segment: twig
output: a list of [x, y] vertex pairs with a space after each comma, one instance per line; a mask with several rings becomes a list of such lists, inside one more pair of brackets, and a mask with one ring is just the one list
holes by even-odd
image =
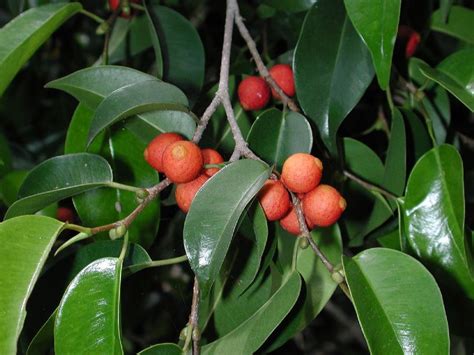
[[245, 41], [256, 64], [259, 73], [267, 82], [279, 95], [284, 106], [288, 106], [292, 111], [299, 112], [299, 108], [293, 100], [287, 96], [270, 75], [268, 70], [265, 65], [258, 51], [255, 43], [243, 21], [243, 18], [241, 17], [237, 0], [229, 0], [230, 5], [235, 14], [235, 22], [242, 37]]
[[194, 279], [192, 304], [190, 316], [189, 321], [189, 325], [190, 323], [192, 331], [193, 351], [193, 355], [199, 355], [200, 353], [199, 340], [200, 342], [200, 334], [198, 321], [199, 319], [199, 284], [196, 276]]
[[350, 172], [344, 169], [343, 173], [345, 176], [354, 181], [366, 189], [370, 191], [375, 191], [391, 199], [396, 200], [398, 197], [386, 190], [382, 188], [368, 182], [358, 177]]

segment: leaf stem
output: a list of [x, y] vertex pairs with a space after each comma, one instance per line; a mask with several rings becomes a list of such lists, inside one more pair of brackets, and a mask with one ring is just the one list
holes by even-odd
[[81, 225], [67, 223], [64, 225], [64, 229], [67, 229], [83, 233], [90, 234], [91, 234], [91, 228], [81, 226]]
[[123, 243], [120, 255], [119, 254], [119, 259], [123, 262], [127, 252], [129, 244], [129, 233], [128, 230], [125, 234], [123, 241]]
[[382, 188], [366, 181], [358, 177], [352, 173], [347, 170], [343, 170], [343, 174], [348, 178], [353, 181], [357, 183], [361, 186], [370, 191], [374, 191], [379, 193], [391, 199], [395, 200], [399, 197]]
[[80, 10], [80, 13], [88, 17], [96, 22], [101, 25], [101, 24], [105, 22], [106, 20], [95, 14], [91, 12], [84, 9]]
[[110, 182], [105, 185], [111, 188], [114, 188], [127, 191], [136, 192], [134, 193], [146, 191], [144, 188], [141, 188], [124, 184], [119, 183], [115, 182]]

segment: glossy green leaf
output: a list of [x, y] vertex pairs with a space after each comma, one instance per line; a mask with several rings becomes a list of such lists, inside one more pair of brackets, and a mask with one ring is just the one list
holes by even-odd
[[122, 354], [120, 330], [120, 288], [122, 264], [118, 258], [107, 257], [97, 260], [90, 264], [79, 273], [69, 285], [60, 303], [55, 323], [54, 336], [55, 342], [54, 346], [56, 354], [68, 354], [77, 353], [79, 348], [82, 353], [95, 354]]
[[397, 33], [400, 14], [401, 0], [344, 0], [348, 15], [357, 31], [363, 39], [370, 51], [376, 71], [379, 84], [382, 89], [386, 90], [389, 84], [392, 63], [392, 59]]
[[149, 80], [129, 85], [116, 90], [109, 95], [100, 103], [95, 112], [91, 123], [88, 140], [88, 146], [96, 136], [104, 129], [116, 122], [120, 120], [137, 114], [162, 109], [187, 111], [186, 107], [188, 103], [186, 96], [176, 87], [170, 84], [157, 80]]
[[0, 241], [2, 246], [0, 250], [0, 302], [2, 306], [2, 315], [0, 319], [0, 328], [2, 332], [0, 339], [0, 354], [17, 354], [17, 341], [24, 323], [26, 315], [26, 303], [40, 274], [42, 268], [57, 236], [64, 224], [48, 217], [38, 216], [21, 216], [0, 223]]
[[[267, 351], [271, 351], [282, 345], [291, 338], [306, 327], [319, 314], [331, 297], [338, 285], [332, 279], [326, 268], [311, 248], [298, 249], [296, 268], [303, 278], [306, 292], [303, 294], [302, 299], [289, 314], [285, 321], [284, 327], [278, 330], [272, 339], [272, 343], [270, 347]], [[312, 238], [329, 260], [336, 265], [340, 262], [340, 258], [342, 253], [342, 241], [340, 231], [337, 225], [333, 225], [332, 227], [316, 229], [311, 232]], [[287, 238], [291, 238], [294, 244], [299, 242], [292, 235], [285, 233]]]
[[294, 55], [295, 84], [298, 100], [304, 112], [316, 125], [326, 146], [332, 154], [337, 154], [336, 138], [338, 129], [343, 120], [359, 101], [373, 78], [373, 69], [369, 52], [352, 25], [345, 12], [344, 6], [341, 0], [320, 0], [311, 8], [306, 17]]
[[55, 31], [59, 27], [72, 16], [76, 13], [81, 10], [82, 6], [78, 3], [72, 3], [68, 4], [63, 3], [42, 6], [31, 9], [11, 21], [6, 25], [0, 29], [0, 97], [10, 83], [13, 78], [28, 60], [36, 51]]
[[212, 343], [205, 345], [202, 349], [202, 354], [248, 354], [255, 353], [287, 315], [295, 303], [299, 295], [301, 287], [301, 276], [295, 271], [289, 275], [283, 284], [253, 316], [225, 336]]
[[310, 153], [313, 141], [311, 128], [305, 117], [298, 113], [294, 112], [283, 112], [277, 109], [273, 108], [262, 113], [256, 120], [252, 126], [247, 139], [250, 147], [257, 155], [270, 164], [275, 164], [277, 169], [281, 169], [284, 161], [292, 154], [300, 152], [306, 153]]
[[21, 170], [17, 170], [9, 173], [0, 180], [0, 196], [3, 201], [7, 206], [11, 206], [17, 199], [19, 189], [27, 175], [29, 171]]
[[402, 109], [401, 111], [405, 119], [406, 132], [407, 144], [407, 162], [409, 163], [409, 167], [413, 166], [415, 162], [433, 146], [426, 127], [423, 122], [421, 117], [420, 117], [411, 110]]
[[446, 23], [443, 17], [442, 9], [437, 10], [432, 14], [431, 23], [431, 29], [439, 32], [444, 33], [469, 43], [474, 44], [474, 34], [472, 28], [474, 20], [474, 11], [466, 7], [460, 6], [452, 6], [449, 16]]
[[57, 311], [56, 309], [42, 326], [33, 338], [30, 343], [27, 349], [26, 355], [41, 355], [48, 354], [53, 345], [54, 331], [54, 327]]
[[[159, 51], [155, 47], [155, 53], [160, 52], [163, 60], [163, 79], [177, 86], [183, 90], [193, 103], [196, 100], [204, 81], [205, 57], [204, 48], [198, 33], [192, 24], [184, 17], [179, 13], [167, 7], [161, 6], [148, 7], [150, 23], [149, 22], [150, 30], [155, 32], [159, 41], [153, 41], [154, 46], [160, 45]], [[156, 36], [152, 32], [152, 37]]]
[[261, 188], [270, 174], [270, 168], [260, 162], [252, 160], [239, 160], [223, 168], [201, 188], [194, 200], [186, 219], [183, 233], [185, 250], [190, 262], [190, 264], [198, 279], [204, 295], [206, 294], [218, 275], [231, 241], [240, 216], [244, 209]]
[[440, 4], [441, 18], [443, 22], [446, 22], [450, 13], [453, 4], [453, 0], [440, 0]]
[[436, 69], [432, 68], [426, 64], [420, 63], [420, 70], [426, 77], [436, 82], [447, 90], [452, 94], [472, 111], [474, 111], [474, 66], [470, 63], [474, 63], [474, 49], [466, 49], [454, 53], [445, 59], [438, 65]]
[[[149, 166], [143, 158], [143, 152], [146, 147], [145, 143], [141, 142], [130, 132], [121, 128], [113, 128], [110, 132], [101, 134], [90, 147], [89, 151], [100, 154], [107, 159], [114, 168], [116, 180], [132, 186], [147, 187], [155, 185], [159, 182], [159, 177], [157, 172]], [[97, 189], [73, 198], [74, 204], [83, 224], [89, 226], [102, 225], [114, 222], [125, 217], [137, 207], [136, 194], [128, 191], [119, 191], [115, 189]], [[139, 243], [145, 247], [149, 247], [155, 238], [160, 219], [160, 203], [158, 199], [149, 204], [139, 215], [129, 229], [130, 240]], [[85, 152], [88, 133], [92, 118], [93, 112], [80, 103], [76, 111], [68, 129], [65, 147], [65, 153]]]
[[182, 349], [178, 346], [176, 344], [170, 343], [161, 343], [163, 344], [159, 344], [151, 346], [139, 352], [137, 355], [182, 355], [183, 353]]
[[405, 232], [410, 246], [419, 258], [429, 267], [433, 267], [433, 271], [441, 273], [456, 281], [470, 298], [474, 300], [474, 279], [472, 257], [464, 233], [464, 220], [465, 214], [463, 172], [463, 165], [460, 155], [453, 146], [443, 145], [431, 150], [420, 159], [413, 169], [408, 181], [405, 199]]
[[357, 315], [370, 350], [371, 354], [449, 354], [449, 331], [441, 293], [433, 277], [418, 261], [407, 255], [395, 250], [379, 248], [373, 248], [364, 251], [351, 259], [344, 257], [343, 262], [347, 281], [350, 289]]
[[18, 194], [19, 200], [14, 203], [7, 211], [5, 218], [11, 218], [23, 214], [31, 214], [55, 202], [107, 184], [112, 181], [112, 171], [110, 166], [105, 159], [96, 155], [84, 153], [70, 155], [60, 156], [49, 159], [37, 166], [28, 174], [23, 183]]
[[44, 87], [58, 89], [66, 92], [74, 97], [83, 104], [91, 109], [95, 109], [105, 97], [109, 95], [114, 91], [128, 85], [150, 80], [157, 80], [153, 76], [131, 68], [119, 66], [98, 66], [84, 69], [77, 71], [62, 78], [50, 82]]
[[[221, 106], [216, 111], [210, 124], [210, 127], [214, 128], [213, 134], [215, 143], [213, 148], [223, 153], [232, 154], [235, 146], [235, 142], [233, 139], [232, 132], [225, 115], [225, 112]], [[240, 104], [234, 104], [234, 114], [238, 125], [244, 137], [247, 136], [251, 128], [251, 122], [249, 116]]]

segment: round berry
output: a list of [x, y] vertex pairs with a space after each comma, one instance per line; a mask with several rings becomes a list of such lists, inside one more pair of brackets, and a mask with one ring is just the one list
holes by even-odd
[[[295, 88], [293, 72], [291, 66], [286, 64], [278, 64], [274, 66], [269, 70], [270, 75], [276, 83], [282, 90], [287, 96], [291, 97], [295, 95]], [[279, 94], [272, 88], [271, 91], [274, 98], [278, 100], [281, 99]]]
[[59, 207], [56, 212], [56, 217], [59, 221], [66, 222], [72, 222], [75, 220], [75, 216], [73, 211], [70, 208], [66, 207]]
[[[292, 207], [288, 214], [283, 218], [280, 220], [280, 224], [283, 229], [290, 233], [294, 235], [300, 235], [301, 231], [300, 227], [295, 208], [293, 207]], [[306, 223], [309, 230], [313, 230], [314, 226], [306, 217], [305, 219]]]
[[[224, 162], [224, 160], [220, 153], [213, 149], [207, 148], [201, 150], [204, 165], [211, 164], [220, 164]], [[217, 173], [219, 170], [219, 168], [208, 168], [204, 170], [205, 174], [210, 177]]]
[[270, 98], [270, 89], [268, 85], [263, 78], [256, 76], [251, 76], [244, 78], [240, 83], [238, 87], [238, 96], [241, 104], [244, 110], [258, 110], [264, 108], [267, 104]]
[[406, 58], [410, 58], [414, 55], [421, 40], [420, 34], [418, 32], [414, 31], [409, 37], [408, 42], [407, 41], [405, 52]]
[[328, 185], [321, 184], [313, 190], [306, 194], [303, 200], [303, 208], [305, 216], [313, 223], [317, 226], [326, 227], [335, 223], [344, 211], [346, 207], [346, 202], [345, 200], [336, 189]]
[[202, 154], [200, 148], [192, 142], [188, 141], [180, 141], [173, 143], [166, 148], [163, 154], [163, 158], [164, 172], [168, 179], [175, 183], [185, 183], [194, 180], [201, 172], [203, 164]]
[[208, 175], [202, 174], [195, 179], [190, 182], [186, 183], [178, 184], [175, 192], [175, 196], [178, 207], [184, 212], [187, 213], [195, 196], [200, 188], [201, 188], [208, 179]]
[[169, 145], [178, 141], [183, 141], [184, 139], [181, 135], [174, 133], [163, 133], [154, 138], [148, 145], [144, 152], [144, 157], [147, 162], [150, 165], [159, 172], [164, 172], [163, 161], [163, 154], [165, 150]]
[[290, 207], [290, 202], [289, 193], [280, 181], [270, 180], [269, 178], [264, 184], [262, 188], [258, 194], [258, 198], [266, 216], [269, 221], [275, 221], [280, 219], [284, 217], [288, 211]]
[[284, 162], [281, 177], [282, 181], [289, 190], [296, 193], [306, 193], [314, 189], [319, 183], [322, 176], [323, 166], [321, 161], [317, 158], [309, 154], [303, 153], [297, 153], [292, 155]]

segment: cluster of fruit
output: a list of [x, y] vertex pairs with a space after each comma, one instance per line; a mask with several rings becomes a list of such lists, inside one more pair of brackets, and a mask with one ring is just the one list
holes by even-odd
[[[256, 76], [248, 76], [239, 83], [238, 90], [238, 94], [239, 100], [244, 110], [259, 110], [264, 108], [268, 103], [270, 99], [270, 92], [276, 101], [281, 99], [278, 93], [272, 88], [272, 89], [262, 77]], [[287, 96], [292, 97], [295, 95], [295, 87], [293, 73], [290, 65], [284, 64], [278, 64], [269, 69], [269, 74]]]
[[300, 235], [301, 231], [296, 211], [290, 200], [290, 195], [288, 190], [296, 194], [302, 202], [302, 207], [307, 226], [311, 230], [317, 226], [326, 227], [335, 223], [340, 217], [346, 207], [346, 201], [334, 187], [320, 183], [324, 164], [317, 158], [307, 153], [296, 153], [287, 158], [283, 166], [280, 180], [268, 179], [257, 196], [269, 222], [280, 220], [281, 227], [293, 235]]
[[169, 180], [176, 184], [175, 196], [178, 207], [184, 212], [188, 212], [192, 201], [197, 192], [206, 181], [212, 176], [218, 172], [218, 167], [205, 168], [206, 165], [217, 165], [223, 163], [224, 159], [216, 150], [207, 148], [201, 150], [195, 143], [186, 140], [181, 135], [174, 133], [164, 133], [159, 135], [150, 142], [144, 152], [145, 160], [157, 171], [165, 174]]

